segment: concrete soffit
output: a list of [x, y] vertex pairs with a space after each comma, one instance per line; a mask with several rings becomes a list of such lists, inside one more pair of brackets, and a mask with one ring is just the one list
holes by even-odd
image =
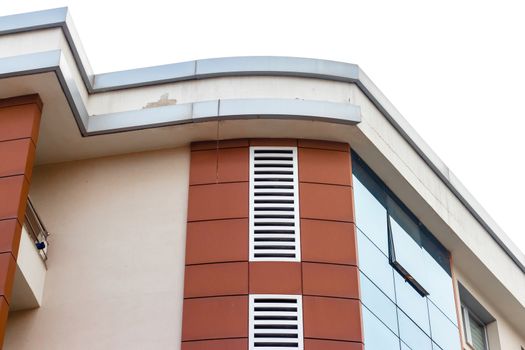
[[[0, 36], [43, 29], [60, 28], [66, 39], [86, 90], [89, 94], [184, 81], [219, 77], [252, 76], [282, 76], [312, 78], [334, 81], [353, 83], [361, 90], [469, 211], [521, 270], [525, 274], [525, 256], [414, 130], [392, 104], [357, 65], [346, 63], [316, 59], [285, 57], [236, 57], [207, 59], [100, 74], [93, 73], [74, 27], [67, 7], [1, 17], [0, 22]], [[291, 99], [230, 99], [198, 102], [102, 115], [90, 116], [61, 50], [53, 50], [10, 57], [0, 58], [0, 78], [28, 75], [53, 71], [57, 76], [82, 135], [88, 136], [163, 126], [215, 120], [255, 118], [285, 118], [313, 120], [352, 125], [361, 122], [361, 112], [359, 106], [345, 103]]]

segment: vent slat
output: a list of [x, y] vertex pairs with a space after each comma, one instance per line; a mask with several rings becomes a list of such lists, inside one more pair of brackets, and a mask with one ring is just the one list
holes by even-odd
[[295, 242], [295, 238], [291, 237], [281, 237], [269, 236], [267, 237], [255, 237], [255, 242]]
[[255, 157], [258, 166], [272, 166], [277, 164], [279, 165], [283, 164], [284, 165], [290, 165], [293, 160], [293, 157]]
[[290, 222], [274, 220], [267, 221], [261, 220], [265, 222], [259, 222], [254, 224], [255, 228], [255, 229], [259, 229], [266, 228], [271, 229], [276, 227], [280, 227], [292, 229], [294, 225], [294, 222]]
[[254, 209], [255, 213], [258, 214], [269, 212], [279, 212], [280, 214], [288, 212], [294, 212], [294, 208], [290, 206], [282, 206], [280, 207], [276, 206], [268, 205], [264, 207], [258, 207]]
[[293, 227], [285, 227], [265, 226], [257, 226], [259, 227], [255, 227], [253, 240], [258, 235], [283, 234], [284, 234], [290, 237], [295, 237], [295, 231]]
[[290, 194], [289, 193], [293, 194], [294, 190], [293, 186], [268, 186], [256, 185], [254, 189], [254, 193], [256, 193], [260, 196], [265, 195], [273, 196], [276, 192], [279, 196], [282, 193]]
[[294, 217], [293, 209], [290, 213], [290, 210], [276, 210], [278, 211], [273, 210], [269, 210], [265, 209], [267, 210], [261, 210], [255, 211], [255, 218], [273, 217], [292, 218]]
[[258, 174], [256, 182], [262, 182], [270, 180], [271, 181], [293, 182], [294, 178], [294, 174], [288, 175], [290, 174]]
[[274, 329], [278, 328], [289, 329], [290, 327], [294, 327], [297, 328], [297, 321], [279, 321], [278, 323], [274, 321], [266, 320], [261, 320], [256, 322], [258, 323], [256, 324], [255, 329], [258, 329], [267, 327], [271, 327]]
[[275, 261], [280, 258], [284, 260], [292, 260], [296, 257], [294, 253], [286, 253], [278, 251], [273, 251], [269, 252], [261, 253], [256, 253], [254, 254], [254, 258], [259, 261]]
[[257, 298], [255, 301], [257, 305], [257, 307], [274, 307], [272, 308], [281, 307], [297, 307], [296, 304], [297, 306], [296, 300], [292, 299], [286, 299], [278, 298], [274, 299], [264, 298]]
[[272, 349], [287, 350], [285, 349], [303, 350], [304, 346], [303, 341], [302, 296], [296, 295], [249, 295], [249, 321], [250, 325], [249, 334], [249, 350], [262, 349], [267, 350]]
[[299, 200], [298, 196], [297, 147], [250, 147], [250, 261], [300, 261]]
[[277, 225], [290, 226], [294, 226], [295, 224], [295, 220], [293, 219], [281, 218], [274, 218], [256, 217], [254, 214], [254, 219], [256, 219], [255, 226], [273, 226]]

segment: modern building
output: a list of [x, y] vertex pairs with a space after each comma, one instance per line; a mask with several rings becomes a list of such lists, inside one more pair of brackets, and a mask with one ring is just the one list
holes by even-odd
[[279, 57], [244, 57], [209, 59], [94, 75], [66, 8], [0, 17], [0, 330], [5, 350], [109, 349], [258, 350], [282, 349], [329, 350], [522, 350], [525, 345], [525, 257], [357, 65], [322, 60]]

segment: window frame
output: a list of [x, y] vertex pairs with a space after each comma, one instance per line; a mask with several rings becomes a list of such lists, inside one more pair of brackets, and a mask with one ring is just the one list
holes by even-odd
[[403, 277], [405, 281], [413, 287], [422, 297], [426, 297], [430, 294], [403, 266], [396, 258], [395, 245], [393, 231], [392, 233], [391, 216], [389, 214], [387, 208], [387, 221], [388, 237], [389, 257], [389, 261], [391, 266]]
[[[395, 206], [402, 212], [415, 224], [419, 227], [422, 241], [418, 243], [423, 249], [427, 251], [449, 276], [451, 276], [450, 253], [436, 238], [417, 217], [378, 176], [355, 151], [352, 151], [352, 175], [356, 177], [359, 182], [382, 204], [386, 211], [387, 231], [387, 252], [390, 265], [419, 293], [423, 298], [430, 295], [428, 290], [424, 288], [420, 281], [416, 280], [414, 276], [396, 259], [396, 254], [394, 236], [392, 230], [391, 217]], [[380, 191], [374, 194], [370, 188], [369, 181]]]
[[478, 324], [482, 325], [483, 329], [484, 343], [485, 350], [489, 350], [489, 346], [487, 330], [487, 325], [473, 312], [469, 308], [463, 304], [461, 304], [461, 308], [463, 319], [463, 325], [465, 336], [465, 341], [470, 348], [475, 349], [472, 340], [471, 328], [470, 323], [470, 319], [473, 318]]

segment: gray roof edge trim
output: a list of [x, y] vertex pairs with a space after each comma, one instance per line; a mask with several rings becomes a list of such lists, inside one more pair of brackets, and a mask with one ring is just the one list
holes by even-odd
[[47, 72], [54, 71], [59, 68], [61, 61], [61, 50], [51, 50], [53, 51], [48, 51], [0, 58], [0, 78], [8, 78], [8, 77], [42, 73]]
[[286, 99], [266, 99], [228, 99], [204, 101], [136, 110], [89, 116], [86, 135], [90, 136], [164, 126], [204, 122], [218, 120], [272, 118], [271, 119], [289, 118], [312, 121], [327, 121], [333, 123], [354, 125], [361, 121], [361, 114], [360, 107], [349, 103], [340, 103], [308, 100]]
[[[160, 78], [151, 79], [151, 72], [161, 66], [96, 75], [93, 74], [70, 18], [68, 9], [63, 7], [47, 10], [0, 17], [0, 35], [4, 35], [46, 28], [61, 27], [73, 54], [78, 69], [88, 92], [92, 93], [185, 80], [247, 75], [290, 76], [316, 78], [337, 81], [354, 82], [367, 95], [388, 120], [462, 203], [521, 270], [525, 273], [525, 256], [466, 189], [453, 175], [441, 160], [431, 149], [359, 67], [354, 64], [325, 60], [285, 57], [240, 57], [218, 58], [190, 61], [195, 67], [194, 74], [181, 77]], [[139, 73], [135, 81], [123, 83], [113, 78], [131, 71]], [[83, 136], [88, 136], [86, 129], [79, 119], [85, 119], [73, 105], [71, 107]], [[244, 71], [227, 68], [237, 60], [243, 60]], [[99, 76], [105, 76], [105, 84], [98, 87], [93, 85]], [[212, 64], [216, 67], [223, 66], [223, 70], [213, 69], [205, 70], [204, 66]], [[188, 62], [164, 65], [176, 69]], [[283, 65], [290, 67], [302, 67], [288, 70], [278, 69]], [[255, 70], [256, 64], [259, 60], [259, 66]], [[64, 92], [68, 94], [63, 84]]]
[[408, 122], [364, 72], [360, 69], [360, 76], [356, 83], [365, 94], [387, 118], [394, 127], [414, 149], [425, 162], [444, 183], [496, 242], [520, 269], [525, 274], [525, 255], [508, 236], [497, 224], [486, 211], [432, 149], [428, 145]]
[[0, 35], [4, 35], [35, 30], [59, 27], [62, 27], [66, 22], [68, 11], [68, 7], [62, 7], [32, 12], [9, 15], [0, 17]]
[[78, 68], [83, 81], [89, 93], [93, 93], [93, 73], [89, 62], [83, 48], [70, 14], [68, 7], [58, 7], [60, 8], [49, 9], [25, 13], [16, 14], [0, 17], [0, 36], [24, 32], [54, 28], [61, 28], [71, 51]]

